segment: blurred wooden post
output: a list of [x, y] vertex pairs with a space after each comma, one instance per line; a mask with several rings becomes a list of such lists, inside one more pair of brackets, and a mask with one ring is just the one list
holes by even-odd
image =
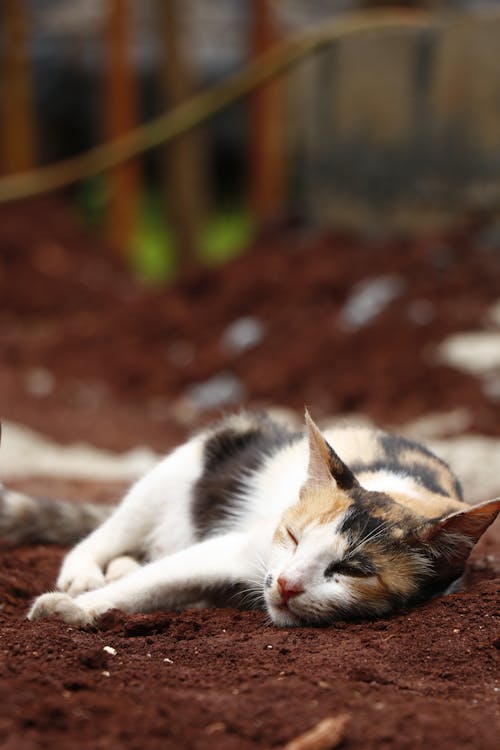
[[[284, 132], [283, 87], [279, 80], [275, 80], [260, 87], [250, 98], [250, 146], [249, 155], [250, 199], [251, 207], [258, 221], [262, 223], [279, 216], [283, 209], [285, 182], [284, 146], [285, 142]], [[250, 3], [251, 21], [251, 55], [256, 58], [275, 44], [279, 40], [272, 9], [273, 0], [254, 0]]]
[[[131, 0], [108, 0], [109, 12], [106, 33], [106, 46], [107, 62], [104, 86], [104, 118], [106, 139], [113, 140], [135, 127], [138, 121], [137, 102], [138, 96], [136, 75], [130, 58], [131, 42]], [[140, 184], [139, 165], [137, 161], [131, 161], [115, 168], [107, 176], [110, 194], [107, 219], [107, 231], [109, 240], [119, 254], [126, 257], [130, 252], [137, 228]]]
[[28, 32], [28, 21], [24, 0], [1, 0], [0, 24], [3, 28], [2, 40], [3, 54], [0, 66], [1, 95], [0, 104], [0, 169], [5, 173], [13, 173], [29, 169], [35, 165], [35, 149], [34, 112], [32, 94], [32, 85], [29, 67]]
[[[165, 198], [169, 211], [178, 252], [177, 264], [180, 269], [196, 264], [205, 207], [205, 194], [203, 142], [198, 129], [177, 138], [165, 148]], [[160, 80], [162, 99], [166, 109], [180, 103], [194, 93], [195, 86], [186, 51], [186, 46], [182, 44], [182, 33], [180, 20], [181, 0], [156, 0], [156, 16], [157, 20], [160, 57]]]

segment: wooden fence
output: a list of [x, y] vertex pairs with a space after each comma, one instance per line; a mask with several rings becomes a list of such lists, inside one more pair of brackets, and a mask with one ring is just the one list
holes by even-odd
[[258, 220], [265, 221], [290, 206], [317, 221], [342, 224], [379, 221], [382, 216], [396, 224], [408, 220], [408, 206], [432, 210], [438, 202], [444, 209], [478, 203], [496, 205], [500, 173], [500, 60], [500, 19], [493, 16], [446, 16], [400, 11], [370, 12], [336, 18], [317, 30], [293, 39], [279, 41], [268, 1], [254, 2], [251, 47], [254, 58], [246, 68], [209, 90], [197, 93], [176, 28], [176, 3], [157, 1], [157, 27], [165, 54], [159, 61], [165, 114], [139, 127], [137, 78], [130, 60], [128, 0], [108, 0], [103, 120], [107, 141], [86, 153], [57, 164], [36, 168], [36, 127], [27, 50], [30, 22], [22, 0], [4, 0], [2, 7], [4, 37], [2, 67], [0, 154], [0, 203], [49, 191], [104, 171], [112, 188], [108, 214], [108, 235], [120, 252], [128, 252], [142, 181], [135, 158], [147, 150], [176, 140], [176, 147], [166, 151], [166, 188], [182, 263], [193, 263], [204, 206], [205, 167], [202, 144], [194, 129], [227, 104], [251, 93], [249, 201]]

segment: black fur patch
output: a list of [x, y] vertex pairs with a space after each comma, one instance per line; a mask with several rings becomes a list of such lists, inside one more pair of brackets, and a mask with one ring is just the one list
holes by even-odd
[[295, 433], [265, 417], [256, 416], [248, 419], [248, 424], [242, 427], [238, 423], [222, 422], [219, 428], [214, 430], [207, 440], [204, 451], [204, 466], [202, 475], [196, 484], [193, 492], [192, 519], [198, 538], [202, 539], [208, 535], [229, 517], [244, 490], [250, 476], [260, 468], [266, 458], [275, 454], [280, 448], [301, 438], [303, 433]]
[[357, 481], [352, 471], [340, 458], [330, 445], [327, 443], [329, 454], [329, 465], [330, 471], [336, 482], [337, 486], [344, 490], [349, 490], [357, 485]]
[[418, 591], [409, 599], [408, 603], [412, 605], [422, 603], [433, 597], [444, 595], [449, 587], [455, 582], [459, 580], [462, 575], [465, 566], [442, 574], [436, 572], [434, 576], [429, 576], [420, 581]]
[[355, 503], [350, 509], [346, 515], [339, 530], [339, 534], [347, 534], [353, 541], [354, 545], [359, 544], [367, 538], [382, 530], [386, 523], [382, 518], [373, 516], [369, 513], [368, 509], [363, 507], [361, 504]]
[[383, 433], [378, 436], [378, 441], [386, 456], [389, 461], [396, 463], [401, 460], [401, 456], [405, 450], [417, 450], [423, 454], [437, 461], [440, 461], [431, 451], [424, 446], [411, 440], [396, 434], [388, 433]]
[[440, 482], [439, 471], [434, 471], [426, 464], [416, 461], [404, 461], [404, 451], [418, 452], [430, 459], [433, 463], [447, 474], [454, 492], [458, 500], [463, 500], [463, 493], [460, 483], [447, 464], [439, 458], [427, 448], [420, 444], [396, 434], [383, 433], [378, 437], [379, 445], [384, 451], [387, 468], [392, 471], [396, 467], [402, 468], [429, 490], [449, 497], [449, 493]]
[[416, 481], [430, 491], [440, 495], [448, 497], [450, 493], [441, 485], [438, 473], [426, 464], [414, 461], [408, 462], [379, 460], [368, 464], [358, 463], [352, 467], [354, 473], [358, 475], [364, 472], [388, 472], [400, 476], [409, 475]]

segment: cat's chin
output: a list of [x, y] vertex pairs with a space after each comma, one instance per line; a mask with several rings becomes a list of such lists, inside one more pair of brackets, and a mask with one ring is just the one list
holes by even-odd
[[299, 616], [294, 614], [286, 607], [279, 607], [268, 603], [267, 610], [274, 624], [280, 627], [295, 627], [303, 624]]

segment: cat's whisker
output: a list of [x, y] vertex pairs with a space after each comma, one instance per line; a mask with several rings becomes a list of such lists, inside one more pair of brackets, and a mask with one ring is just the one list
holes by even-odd
[[264, 624], [264, 627], [268, 628], [274, 626], [275, 623], [274, 622], [269, 612], [266, 609], [266, 617], [263, 624]]
[[234, 594], [228, 601], [231, 606], [233, 605], [241, 607], [245, 609], [251, 609], [255, 607], [259, 600], [254, 597], [247, 595], [246, 596]]
[[247, 608], [255, 608], [257, 605], [262, 604], [263, 598], [262, 586], [260, 582], [255, 582], [249, 581], [250, 585], [244, 589], [239, 589], [229, 596], [229, 602], [236, 602], [241, 605], [243, 605]]
[[[349, 552], [350, 556], [356, 555], [368, 542], [372, 542], [376, 541], [386, 533], [388, 526], [388, 524], [381, 522], [370, 534], [360, 540], [360, 542]], [[366, 522], [364, 529], [367, 525]]]
[[260, 571], [264, 576], [267, 572], [267, 561], [265, 561], [260, 552], [256, 550], [255, 553], [256, 562], [259, 568], [260, 568]]
[[233, 594], [233, 596], [245, 596], [256, 595], [260, 597], [262, 596], [262, 592], [260, 587], [255, 586], [251, 586], [243, 589], [239, 589], [238, 591]]

